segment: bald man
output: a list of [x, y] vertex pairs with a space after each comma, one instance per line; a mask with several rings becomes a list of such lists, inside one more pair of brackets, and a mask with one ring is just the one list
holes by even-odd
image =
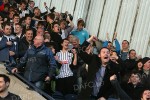
[[34, 42], [32, 46], [28, 49], [26, 53], [20, 60], [20, 62], [17, 67], [12, 69], [12, 73], [18, 72], [18, 67], [22, 67], [25, 66], [25, 69], [24, 76], [27, 80], [31, 82], [37, 86], [38, 88], [43, 90], [44, 89], [44, 85], [45, 81], [49, 81], [52, 76], [55, 72], [56, 68], [56, 63], [54, 58], [53, 55], [52, 51], [43, 44], [44, 42], [44, 37], [39, 35], [34, 38]]

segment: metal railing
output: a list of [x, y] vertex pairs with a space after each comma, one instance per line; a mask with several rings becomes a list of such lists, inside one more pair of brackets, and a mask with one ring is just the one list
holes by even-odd
[[[49, 95], [37, 87], [32, 83], [27, 80], [19, 74], [17, 73], [12, 74], [17, 77], [25, 83], [30, 87], [34, 89], [32, 90], [35, 90], [37, 92], [41, 95], [48, 100], [56, 100]], [[12, 69], [9, 67], [5, 66], [8, 71], [11, 72]]]

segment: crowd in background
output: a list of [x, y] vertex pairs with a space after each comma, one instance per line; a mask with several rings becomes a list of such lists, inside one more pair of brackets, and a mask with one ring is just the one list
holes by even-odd
[[130, 43], [126, 40], [122, 40], [122, 44], [119, 44], [117, 37], [117, 32], [114, 33], [113, 39], [109, 39], [109, 33], [105, 33], [107, 34], [106, 41], [103, 41], [101, 47], [97, 46], [98, 37], [91, 36], [85, 27], [85, 23], [83, 19], [79, 18], [76, 25], [72, 22], [73, 16], [67, 12], [55, 12], [55, 6], [50, 10], [44, 1], [44, 6], [47, 11], [41, 14], [41, 10], [37, 7], [35, 7], [35, 2], [31, 0], [1, 0], [0, 3], [0, 62], [5, 63], [6, 67], [11, 69], [10, 73], [14, 73], [18, 72], [26, 79], [32, 83], [40, 89], [44, 91], [56, 99], [75, 100], [120, 100], [150, 100], [150, 57], [142, 57], [138, 55], [134, 49], [129, 49]]

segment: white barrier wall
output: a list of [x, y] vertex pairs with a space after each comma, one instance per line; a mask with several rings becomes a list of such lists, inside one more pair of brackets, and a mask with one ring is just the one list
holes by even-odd
[[150, 0], [34, 0], [37, 6], [38, 5], [43, 12], [45, 9], [43, 5], [44, 2], [47, 2], [47, 4], [51, 9], [54, 5], [56, 7], [56, 11], [61, 12], [65, 12], [66, 10], [74, 16], [73, 23], [74, 21], [75, 25], [78, 18], [83, 18], [86, 22], [86, 27], [90, 34], [93, 35], [97, 36], [101, 40], [105, 40], [106, 38], [106, 32], [108, 32], [111, 39], [112, 37], [114, 32], [118, 32], [117, 38], [121, 44], [122, 40], [128, 40], [130, 43], [130, 49], [135, 49], [138, 55], [142, 55], [142, 57], [146, 56], [150, 56], [150, 6]]

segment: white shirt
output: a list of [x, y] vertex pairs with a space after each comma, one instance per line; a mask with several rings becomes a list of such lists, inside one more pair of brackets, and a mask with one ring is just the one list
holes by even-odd
[[58, 56], [58, 61], [64, 61], [65, 60], [69, 62], [66, 64], [62, 64], [61, 68], [60, 69], [59, 76], [58, 74], [57, 78], [63, 78], [71, 76], [73, 76], [73, 73], [70, 68], [70, 64], [72, 63], [73, 54], [68, 52], [69, 51], [63, 52], [60, 50], [60, 52], [58, 52], [57, 51], [56, 56]]

